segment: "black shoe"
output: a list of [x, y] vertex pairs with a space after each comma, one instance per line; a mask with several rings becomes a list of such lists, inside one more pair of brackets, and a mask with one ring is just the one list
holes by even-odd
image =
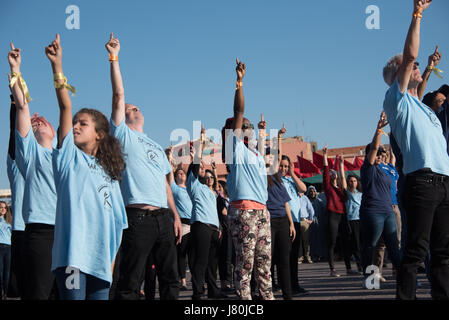
[[277, 292], [281, 290], [281, 287], [279, 285], [275, 284], [274, 286], [273, 284], [272, 290], [273, 292]]
[[188, 288], [185, 286], [181, 286], [180, 291], [188, 291]]
[[230, 294], [235, 293], [235, 290], [230, 287], [227, 286], [223, 288], [222, 287], [221, 291], [226, 294], [228, 293]]
[[301, 287], [297, 288], [296, 288], [292, 290], [292, 295], [295, 296], [304, 296], [310, 294], [308, 293], [310, 292], [305, 289]]
[[203, 300], [205, 299], [201, 296], [192, 296], [192, 300]]

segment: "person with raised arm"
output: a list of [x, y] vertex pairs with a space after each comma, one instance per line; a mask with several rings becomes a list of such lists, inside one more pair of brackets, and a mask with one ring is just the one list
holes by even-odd
[[[173, 162], [172, 151], [172, 145], [168, 151], [168, 159], [171, 164], [173, 169], [170, 173], [169, 182], [173, 195], [176, 207], [180, 216], [183, 231], [181, 243], [177, 244], [177, 255], [178, 273], [181, 280], [181, 291], [187, 291], [186, 274], [187, 260], [190, 255], [190, 221], [192, 213], [192, 202], [188, 194], [186, 187], [187, 175], [181, 164], [175, 169], [175, 166]], [[191, 157], [191, 161], [193, 161], [193, 157]]]
[[418, 96], [420, 100], [423, 98], [424, 92], [427, 85], [428, 80], [432, 72], [436, 72], [437, 75], [438, 73], [436, 66], [439, 64], [442, 56], [441, 54], [438, 50], [438, 44], [433, 54], [431, 54], [428, 58], [428, 63], [426, 68], [422, 76], [422, 80], [423, 80], [418, 86]]
[[441, 124], [433, 110], [421, 102], [418, 97], [418, 87], [422, 80], [419, 68], [415, 63], [419, 53], [421, 21], [425, 11], [431, 4], [432, 0], [413, 0], [414, 9], [412, 19], [406, 39], [403, 54], [392, 57], [387, 63], [383, 70], [384, 80], [390, 87], [386, 93], [383, 107], [388, 118], [392, 132], [403, 156], [403, 173], [406, 175], [403, 196], [406, 218], [406, 238], [401, 266], [398, 273], [396, 295], [398, 299], [415, 299], [417, 268], [425, 260], [429, 247], [431, 254], [431, 273], [432, 299], [449, 299], [449, 283], [448, 279], [449, 269], [449, 240], [447, 236], [449, 232], [449, 196], [446, 191], [449, 187], [449, 157], [447, 151], [447, 143], [444, 137]]
[[227, 180], [227, 184], [230, 201], [228, 217], [236, 253], [235, 284], [242, 300], [252, 300], [250, 282], [254, 267], [254, 274], [258, 287], [260, 297], [265, 300], [274, 300], [272, 289], [271, 272], [271, 241], [270, 218], [266, 205], [268, 197], [267, 182], [267, 174], [263, 155], [257, 151], [254, 136], [254, 127], [244, 116], [245, 109], [243, 89], [243, 80], [247, 67], [237, 59], [237, 65], [236, 70], [237, 78], [234, 102], [234, 117], [226, 120], [223, 130], [223, 150], [225, 154], [225, 161], [230, 171]]
[[[360, 216], [362, 228], [362, 267], [364, 272], [365, 278], [369, 276], [368, 269], [373, 263], [373, 254], [377, 243], [382, 235], [392, 259], [393, 266], [397, 270], [400, 262], [399, 243], [398, 238], [396, 218], [393, 210], [391, 194], [391, 187], [392, 181], [389, 175], [380, 166], [383, 156], [383, 149], [380, 144], [383, 128], [388, 124], [385, 112], [382, 112], [376, 128], [374, 136], [371, 143], [366, 146], [365, 152], [366, 156], [360, 171], [363, 188], [362, 199], [360, 209]], [[365, 280], [362, 284], [366, 285]]]
[[125, 300], [139, 300], [140, 280], [150, 251], [154, 254], [155, 264], [159, 279], [160, 296], [162, 300], [177, 300], [179, 292], [179, 284], [176, 259], [177, 255], [176, 244], [181, 243], [182, 233], [182, 225], [168, 181], [172, 168], [162, 147], [143, 132], [144, 116], [137, 106], [125, 103], [124, 87], [119, 65], [118, 55], [120, 50], [120, 41], [111, 34], [109, 40], [105, 45], [109, 55], [113, 96], [112, 101], [111, 129], [114, 136], [121, 142], [123, 151], [125, 155], [126, 168], [122, 175], [121, 189], [126, 208], [129, 225], [128, 229], [124, 231], [121, 249], [121, 257], [117, 287], [117, 298]]
[[[23, 219], [22, 210], [25, 183], [24, 179], [17, 166], [15, 159], [15, 136], [16, 108], [13, 95], [11, 93], [10, 120], [10, 132], [7, 159], [7, 173], [11, 191], [12, 228], [11, 243], [11, 265], [10, 282], [7, 295], [10, 298], [15, 298], [19, 297], [23, 299], [24, 293], [24, 274], [23, 249], [25, 224]], [[11, 76], [8, 74], [9, 81], [11, 81]]]
[[227, 296], [221, 293], [216, 283], [216, 278], [218, 261], [220, 228], [217, 210], [215, 191], [209, 183], [210, 177], [206, 177], [206, 173], [202, 159], [202, 152], [205, 141], [205, 129], [201, 128], [201, 137], [198, 148], [194, 154], [194, 158], [188, 169], [186, 186], [193, 206], [192, 210], [191, 225], [191, 261], [189, 261], [192, 278], [192, 287], [193, 291], [192, 300], [202, 300], [204, 293], [204, 283], [207, 282], [207, 292], [208, 298], [213, 299], [225, 298]]
[[12, 78], [10, 84], [16, 107], [15, 156], [16, 164], [25, 181], [25, 185], [22, 211], [25, 227], [23, 257], [26, 268], [24, 283], [25, 283], [23, 297], [27, 300], [49, 300], [54, 283], [54, 276], [51, 271], [52, 256], [51, 251], [53, 244], [57, 197], [53, 173], [52, 160], [52, 142], [55, 135], [55, 131], [50, 123], [43, 117], [36, 114], [31, 118], [28, 104], [31, 99], [20, 69], [21, 63], [21, 50], [11, 43], [11, 50], [8, 55]]
[[271, 236], [272, 244], [271, 248], [272, 254], [272, 258], [271, 273], [273, 274], [275, 265], [279, 276], [278, 279], [282, 292], [283, 300], [292, 300], [292, 289], [290, 275], [290, 260], [291, 244], [294, 240], [296, 236], [296, 232], [289, 204], [291, 199], [287, 190], [283, 182], [279, 167], [280, 162], [279, 158], [282, 158], [282, 152], [281, 141], [286, 131], [285, 125], [278, 131], [277, 142], [277, 148], [274, 148], [280, 152], [274, 159], [273, 175], [267, 172], [268, 192], [267, 209], [270, 214]]
[[[52, 270], [56, 277], [60, 300], [108, 300], [114, 262], [122, 237], [122, 230], [127, 228], [126, 212], [120, 190], [119, 183], [125, 165], [119, 141], [111, 135], [108, 120], [102, 113], [96, 110], [83, 108], [75, 114], [72, 121], [72, 106], [68, 90], [74, 92], [74, 88], [68, 84], [62, 68], [62, 48], [58, 33], [55, 40], [45, 48], [45, 53], [51, 64], [53, 73], [55, 90], [60, 110], [57, 148], [53, 152], [53, 168], [57, 197], [54, 243], [52, 251]], [[67, 285], [75, 275], [78, 286]]]
[[[326, 204], [327, 218], [328, 259], [331, 277], [340, 277], [340, 276], [335, 269], [334, 260], [334, 252], [338, 236], [340, 233], [342, 239], [348, 239], [350, 232], [345, 203], [346, 199], [344, 186], [346, 186], [346, 180], [342, 178], [344, 174], [339, 176], [335, 170], [330, 170], [328, 165], [327, 146], [323, 147], [323, 164], [324, 168], [323, 177], [323, 187], [327, 202]], [[342, 248], [347, 274], [350, 275], [358, 274], [357, 271], [352, 270], [350, 260], [350, 251], [347, 245], [347, 241], [342, 241]]]

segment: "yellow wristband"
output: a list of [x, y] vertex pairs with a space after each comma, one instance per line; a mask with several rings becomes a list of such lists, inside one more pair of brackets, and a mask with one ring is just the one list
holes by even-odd
[[26, 83], [21, 74], [22, 73], [18, 73], [12, 72], [11, 76], [12, 76], [11, 80], [10, 81], [10, 88], [13, 88], [16, 82], [18, 82], [18, 84], [21, 90], [25, 96], [26, 102], [30, 102], [32, 100], [30, 96], [29, 91], [27, 87]]
[[243, 83], [242, 81], [241, 81], [237, 81], [236, 84], [236, 90], [240, 89], [241, 87], [242, 89]]
[[110, 62], [114, 61], [118, 61], [118, 56], [109, 54], [109, 60]]
[[433, 66], [427, 66], [427, 68], [425, 68], [431, 72], [435, 73], [435, 75], [441, 79], [443, 78], [440, 73], [444, 73], [443, 72], [442, 70], [437, 68]]
[[420, 19], [422, 18], [422, 13], [421, 13], [417, 11], [418, 12], [414, 12], [413, 15], [413, 17]]
[[[61, 72], [59, 73], [55, 73], [54, 76], [54, 85], [55, 89], [66, 88], [71, 92], [72, 92], [72, 95], [76, 94], [76, 90], [75, 87], [72, 86], [67, 83], [67, 78]], [[61, 80], [65, 81], [63, 83], [59, 83], [56, 81]]]

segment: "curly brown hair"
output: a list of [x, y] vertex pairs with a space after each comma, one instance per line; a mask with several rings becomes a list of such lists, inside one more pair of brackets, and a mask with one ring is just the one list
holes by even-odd
[[73, 119], [75, 120], [79, 114], [86, 114], [90, 115], [95, 123], [95, 129], [97, 133], [103, 133], [103, 138], [100, 140], [97, 151], [96, 156], [98, 162], [109, 176], [113, 180], [121, 181], [121, 172], [125, 170], [126, 166], [120, 142], [115, 137], [110, 134], [110, 128], [109, 123], [105, 115], [99, 111], [94, 109], [84, 108], [76, 113]]

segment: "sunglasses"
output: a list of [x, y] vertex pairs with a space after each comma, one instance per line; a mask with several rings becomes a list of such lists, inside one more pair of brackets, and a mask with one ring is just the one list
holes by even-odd
[[417, 66], [419, 66], [419, 62], [414, 61], [416, 62], [413, 63]]
[[247, 129], [249, 128], [254, 129], [254, 125], [250, 123], [245, 123], [242, 125], [242, 129]]

